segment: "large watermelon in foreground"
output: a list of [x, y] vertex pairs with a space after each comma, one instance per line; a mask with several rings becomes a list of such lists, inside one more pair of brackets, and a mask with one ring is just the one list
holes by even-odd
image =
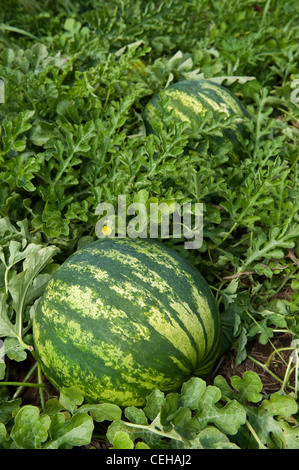
[[208, 373], [219, 355], [221, 344], [221, 324], [216, 304], [208, 286], [197, 270], [176, 252], [153, 240], [107, 238], [93, 242], [70, 256], [54, 275], [47, 287], [39, 303], [33, 325], [33, 333], [35, 352], [45, 374], [58, 389], [62, 386], [74, 386], [82, 392], [88, 402], [111, 402], [123, 406], [144, 404], [146, 397], [156, 388], [166, 392], [175, 391], [193, 374], [203, 376]]
[[173, 111], [174, 118], [179, 122], [188, 122], [191, 130], [191, 123], [200, 127], [201, 120], [209, 110], [214, 117], [222, 113], [228, 116], [234, 115], [238, 116], [237, 121], [232, 124], [232, 126], [223, 130], [224, 138], [216, 136], [214, 136], [209, 139], [212, 152], [217, 152], [217, 150], [223, 143], [225, 139], [230, 142], [232, 147], [230, 153], [233, 158], [238, 162], [241, 149], [241, 144], [248, 136], [243, 123], [244, 118], [249, 116], [246, 109], [237, 97], [226, 88], [210, 80], [204, 79], [199, 80], [186, 80], [172, 84], [150, 100], [146, 106], [143, 115], [145, 126], [148, 134], [155, 132], [154, 128], [160, 122], [156, 112], [157, 109], [161, 110], [160, 103], [161, 95], [169, 99], [168, 109]]

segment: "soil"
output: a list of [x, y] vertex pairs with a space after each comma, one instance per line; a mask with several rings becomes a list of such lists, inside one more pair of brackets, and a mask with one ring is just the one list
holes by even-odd
[[[271, 355], [270, 363], [267, 368], [283, 381], [286, 371], [288, 363], [292, 350], [279, 350], [282, 348], [286, 348], [290, 347], [293, 336], [287, 333], [276, 335], [269, 344], [263, 345], [256, 340], [247, 344], [247, 349], [248, 357], [240, 364], [236, 366], [236, 360], [237, 350], [230, 350], [222, 360], [222, 362], [217, 370], [213, 375], [212, 378], [216, 375], [221, 375], [230, 383], [231, 377], [235, 375], [242, 376], [245, 371], [252, 371], [258, 374], [263, 384], [262, 394], [269, 395], [281, 389], [282, 383], [274, 377], [261, 366], [252, 360], [251, 357], [262, 364], [266, 364]], [[294, 371], [289, 378], [289, 385], [294, 387], [295, 383]]]

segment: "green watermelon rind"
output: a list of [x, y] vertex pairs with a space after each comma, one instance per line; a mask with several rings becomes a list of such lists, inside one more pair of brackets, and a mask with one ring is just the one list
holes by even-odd
[[157, 110], [161, 111], [160, 101], [162, 96], [169, 98], [168, 110], [173, 112], [174, 118], [179, 122], [189, 122], [191, 130], [191, 122], [195, 123], [209, 111], [215, 116], [221, 112], [228, 116], [235, 115], [241, 117], [231, 127], [223, 129], [224, 138], [215, 136], [209, 138], [212, 152], [217, 152], [217, 148], [222, 144], [224, 139], [232, 143], [231, 156], [238, 161], [242, 143], [249, 136], [242, 121], [249, 116], [248, 112], [239, 99], [229, 90], [223, 86], [207, 79], [201, 79], [199, 80], [186, 80], [175, 83], [164, 89], [150, 100], [145, 107], [143, 114], [144, 123], [147, 134], [156, 133], [157, 122], [163, 126], [157, 115]]
[[58, 389], [64, 386], [78, 388], [89, 402], [112, 402], [120, 406], [143, 405], [147, 396], [156, 388], [168, 393], [177, 390], [191, 375], [207, 376], [220, 353], [222, 329], [217, 305], [208, 285], [196, 268], [175, 251], [156, 241], [140, 239], [110, 239], [98, 240], [76, 252], [66, 260], [50, 281], [38, 305], [33, 322], [33, 338], [36, 357], [49, 381]]

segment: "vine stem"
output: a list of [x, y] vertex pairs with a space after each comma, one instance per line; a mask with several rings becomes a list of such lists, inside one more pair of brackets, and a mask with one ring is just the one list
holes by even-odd
[[[46, 386], [44, 383], [43, 385], [39, 390], [41, 405], [42, 410], [44, 410], [45, 404], [44, 400], [44, 396], [42, 388], [45, 388]], [[41, 384], [42, 382], [42, 373], [40, 365], [37, 362], [38, 372], [38, 380]]]
[[272, 359], [276, 353], [278, 353], [281, 359], [285, 362], [279, 353], [280, 351], [291, 350], [295, 350], [295, 348], [293, 347], [281, 347], [283, 348], [279, 348], [273, 351], [269, 356], [266, 364], [269, 366], [272, 360]]
[[[269, 369], [266, 364], [264, 364], [260, 362], [254, 358], [252, 356], [248, 355], [248, 358], [261, 367], [274, 378], [280, 383], [283, 384], [284, 382], [284, 381]], [[293, 390], [295, 390], [295, 388], [290, 385], [288, 385], [289, 388]]]
[[151, 424], [150, 426], [146, 425], [136, 424], [127, 422], [123, 422], [126, 426], [131, 427], [138, 429], [145, 430], [149, 430], [160, 436], [177, 440], [189, 445], [189, 442], [173, 430], [169, 433], [163, 432], [157, 429], [154, 425], [155, 421], [156, 423], [157, 417]]
[[13, 386], [26, 387], [41, 388], [45, 388], [46, 386], [45, 384], [41, 383], [31, 383], [7, 381], [8, 382], [0, 382], [0, 386]]
[[[28, 373], [25, 377], [24, 379], [24, 383], [26, 383], [32, 375], [36, 369], [37, 367], [37, 363], [35, 363], [31, 369], [30, 369]], [[24, 387], [24, 385], [21, 385], [14, 394], [13, 397], [13, 399], [16, 399], [21, 393]]]
[[[286, 328], [284, 329], [273, 329], [273, 332], [276, 333], [287, 333], [291, 335], [294, 335], [294, 332], [293, 331]], [[294, 349], [293, 347], [292, 349]]]
[[290, 370], [292, 362], [292, 357], [289, 357], [289, 361], [287, 367], [286, 373], [285, 374], [283, 383], [281, 389], [283, 390], [287, 385], [288, 387], [288, 381], [291, 374], [290, 375]]
[[246, 420], [246, 424], [251, 433], [254, 437], [258, 444], [260, 450], [261, 449], [267, 449], [261, 441], [254, 429], [251, 425], [248, 420]]

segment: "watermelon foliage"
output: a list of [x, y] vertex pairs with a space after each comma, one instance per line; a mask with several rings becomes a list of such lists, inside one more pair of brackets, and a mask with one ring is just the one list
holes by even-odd
[[123, 406], [142, 406], [147, 396], [156, 388], [168, 393], [179, 390], [182, 384], [192, 376], [206, 376], [221, 352], [222, 331], [218, 308], [209, 287], [197, 269], [175, 251], [154, 240], [107, 238], [89, 244], [69, 257], [53, 276], [38, 304], [33, 325], [33, 333], [35, 353], [47, 377], [58, 389], [64, 386], [75, 387], [91, 402], [111, 402]]

